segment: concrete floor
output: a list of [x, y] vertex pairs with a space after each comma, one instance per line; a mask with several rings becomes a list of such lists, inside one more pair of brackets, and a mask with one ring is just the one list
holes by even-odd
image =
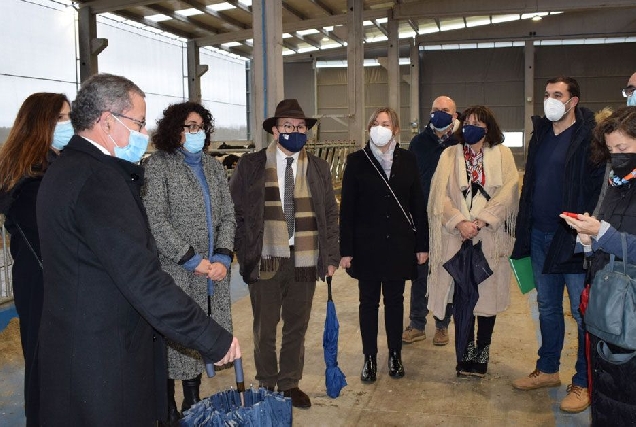
[[[452, 324], [450, 329], [451, 343], [444, 347], [433, 346], [434, 325], [427, 325], [427, 340], [404, 346], [402, 353], [406, 376], [398, 381], [387, 376], [386, 338], [383, 332], [383, 310], [380, 308], [379, 363], [378, 381], [373, 384], [362, 384], [358, 376], [362, 365], [361, 342], [358, 324], [357, 282], [339, 270], [333, 280], [333, 295], [340, 323], [339, 364], [349, 383], [336, 399], [329, 398], [325, 392], [322, 344], [326, 299], [326, 284], [321, 282], [317, 287], [306, 343], [304, 378], [299, 386], [312, 398], [312, 408], [305, 410], [293, 409], [293, 417], [295, 426], [506, 426], [589, 426], [589, 410], [573, 415], [561, 413], [557, 407], [573, 374], [576, 346], [576, 331], [574, 322], [570, 317], [566, 323], [566, 338], [562, 361], [562, 387], [524, 392], [514, 390], [510, 384], [513, 379], [527, 374], [534, 369], [538, 345], [536, 301], [532, 292], [527, 296], [522, 296], [513, 280], [511, 284], [512, 304], [506, 312], [498, 316], [493, 337], [488, 375], [483, 379], [458, 379], [455, 374], [455, 360]], [[254, 374], [251, 309], [246, 287], [239, 278], [233, 265], [233, 305], [234, 331], [242, 345], [246, 383], [255, 382]], [[20, 406], [23, 366], [0, 367], [0, 426], [18, 426], [24, 424]], [[212, 379], [203, 378], [202, 396], [206, 396], [234, 385], [233, 370], [224, 370]], [[408, 301], [410, 293], [410, 282], [405, 292], [405, 316], [408, 317]], [[180, 387], [177, 385], [177, 399], [180, 403]]]

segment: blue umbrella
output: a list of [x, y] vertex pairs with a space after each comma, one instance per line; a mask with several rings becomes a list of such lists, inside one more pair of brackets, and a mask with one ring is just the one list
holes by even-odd
[[326, 365], [325, 378], [325, 382], [328, 396], [334, 398], [338, 397], [343, 387], [347, 385], [346, 377], [338, 366], [337, 358], [338, 348], [339, 324], [337, 317], [336, 310], [332, 297], [331, 287], [332, 277], [328, 276], [326, 279], [328, 287], [328, 293], [327, 310], [325, 322], [325, 327], [323, 337], [323, 343], [324, 357]]
[[[240, 358], [233, 361], [236, 375], [237, 390], [233, 389], [222, 391], [202, 400], [183, 413], [183, 417], [180, 421], [180, 427], [226, 426], [283, 427], [292, 426], [292, 409], [291, 398], [284, 397], [282, 394], [269, 391], [264, 388], [255, 389], [250, 388], [245, 391], [242, 364]], [[208, 376], [213, 377], [215, 373], [212, 364], [207, 364], [206, 369]]]

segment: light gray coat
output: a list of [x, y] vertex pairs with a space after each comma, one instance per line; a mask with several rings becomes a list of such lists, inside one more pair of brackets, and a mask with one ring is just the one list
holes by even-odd
[[[175, 282], [207, 312], [207, 279], [188, 271], [178, 263], [186, 254], [191, 246], [197, 253], [207, 258], [209, 245], [205, 206], [199, 182], [190, 167], [185, 163], [183, 154], [178, 151], [171, 153], [157, 151], [144, 162], [145, 172], [145, 185], [143, 197], [152, 234], [156, 240], [162, 268], [174, 278]], [[209, 187], [214, 229], [214, 251], [223, 248], [232, 251], [236, 225], [232, 200], [229, 191], [225, 169], [217, 160], [207, 155], [202, 155], [205, 178]], [[204, 365], [199, 353], [169, 341], [168, 354], [168, 369], [169, 379], [192, 379], [203, 371]], [[230, 289], [230, 276], [229, 271], [225, 279], [215, 283], [215, 289], [211, 304], [211, 315], [214, 320], [232, 334], [232, 326]]]

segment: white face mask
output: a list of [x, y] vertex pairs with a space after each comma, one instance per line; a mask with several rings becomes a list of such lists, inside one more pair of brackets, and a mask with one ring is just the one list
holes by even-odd
[[382, 147], [388, 144], [391, 140], [393, 136], [391, 129], [381, 126], [373, 126], [370, 130], [370, 135], [371, 141], [374, 145], [378, 147]]
[[561, 120], [564, 116], [569, 110], [566, 111], [565, 105], [570, 102], [572, 98], [565, 103], [565, 104], [558, 100], [550, 97], [544, 100], [544, 111], [545, 115], [550, 121], [555, 122]]

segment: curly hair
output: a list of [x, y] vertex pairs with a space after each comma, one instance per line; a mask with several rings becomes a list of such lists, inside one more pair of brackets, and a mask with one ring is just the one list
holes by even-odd
[[24, 176], [32, 177], [42, 175], [47, 167], [47, 154], [50, 149], [54, 131], [61, 111], [65, 103], [71, 104], [66, 95], [59, 93], [49, 93], [41, 92], [33, 94], [26, 98], [19, 110], [10, 132], [0, 151], [0, 189], [7, 191], [11, 190]]
[[630, 106], [617, 109], [610, 115], [598, 123], [593, 132], [593, 137], [591, 145], [591, 161], [597, 165], [602, 164], [610, 160], [611, 156], [608, 148], [606, 144], [606, 135], [616, 132], [619, 132], [632, 139], [636, 139], [636, 107]]
[[103, 112], [108, 111], [115, 113], [122, 113], [132, 108], [132, 102], [130, 98], [131, 93], [135, 93], [145, 98], [144, 92], [134, 83], [125, 77], [104, 73], [94, 75], [85, 81], [78, 92], [75, 100], [73, 101], [70, 116], [73, 126], [76, 132], [80, 132], [92, 128]]
[[189, 114], [193, 112], [198, 114], [202, 117], [206, 136], [203, 151], [205, 151], [210, 144], [210, 135], [215, 131], [213, 115], [205, 107], [198, 103], [189, 101], [184, 103], [174, 104], [167, 107], [163, 112], [163, 117], [157, 121], [157, 127], [152, 136], [152, 143], [156, 149], [167, 152], [172, 153], [181, 146], [181, 135], [184, 130], [184, 124]]
[[456, 138], [463, 144], [464, 140], [462, 131], [464, 123], [471, 115], [474, 115], [478, 120], [486, 125], [487, 129], [485, 136], [484, 143], [491, 147], [495, 146], [504, 142], [505, 137], [499, 126], [491, 109], [485, 106], [472, 106], [466, 109], [461, 115], [462, 118], [459, 126], [455, 134]]

